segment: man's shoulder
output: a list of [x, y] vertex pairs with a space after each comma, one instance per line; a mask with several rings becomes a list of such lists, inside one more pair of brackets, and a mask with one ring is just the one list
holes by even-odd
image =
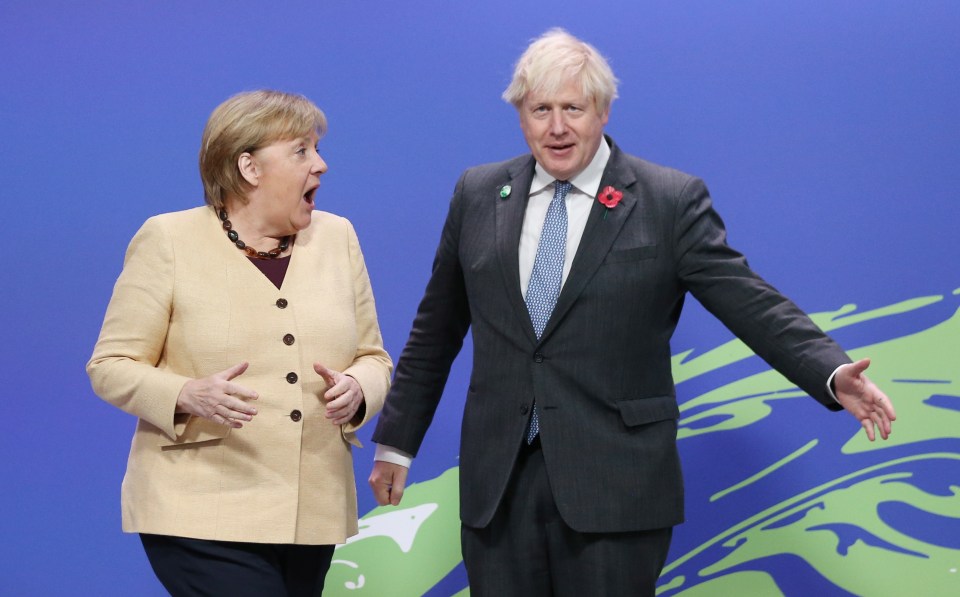
[[505, 160], [478, 165], [467, 168], [463, 174], [463, 179], [478, 180], [482, 180], [504, 178], [510, 178], [516, 176], [526, 168], [532, 170], [534, 163], [532, 155], [528, 153]]
[[611, 160], [613, 167], [627, 169], [635, 173], [640, 180], [685, 182], [698, 177], [673, 167], [660, 164], [628, 153], [616, 148], [611, 155]]

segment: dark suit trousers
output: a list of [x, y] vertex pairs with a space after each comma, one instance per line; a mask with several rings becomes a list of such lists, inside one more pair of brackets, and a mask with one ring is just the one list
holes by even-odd
[[330, 565], [334, 549], [334, 545], [283, 545], [216, 541], [159, 535], [141, 534], [141, 540], [153, 570], [164, 587], [174, 597], [226, 596], [237, 597], [287, 596], [294, 597], [319, 597], [322, 593], [325, 577]]
[[503, 500], [490, 524], [484, 528], [462, 527], [461, 535], [463, 556], [472, 597], [537, 596], [574, 596], [593, 595], [642, 597], [655, 595], [655, 585], [666, 559], [673, 528], [621, 533], [580, 533], [567, 526], [561, 518], [553, 498], [538, 437], [532, 446], [523, 446]]

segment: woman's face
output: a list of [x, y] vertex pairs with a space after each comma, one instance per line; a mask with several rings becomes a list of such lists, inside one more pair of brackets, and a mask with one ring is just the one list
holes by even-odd
[[248, 195], [253, 212], [261, 219], [260, 225], [273, 236], [293, 234], [307, 227], [311, 221], [311, 213], [314, 208], [314, 195], [320, 184], [319, 178], [327, 169], [327, 165], [317, 152], [318, 134], [314, 131], [300, 138], [277, 141], [252, 152], [250, 159], [256, 173], [256, 183], [252, 192]]

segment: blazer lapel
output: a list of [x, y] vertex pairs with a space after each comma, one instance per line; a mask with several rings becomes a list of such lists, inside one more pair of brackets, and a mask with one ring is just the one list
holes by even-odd
[[[523, 296], [520, 286], [519, 267], [519, 242], [533, 176], [535, 163], [532, 157], [507, 171], [508, 178], [491, 190], [496, 202], [496, 238], [497, 252], [508, 298], [514, 312], [517, 316], [521, 326], [532, 341], [536, 344], [536, 337]], [[510, 186], [510, 193], [504, 198], [501, 192], [505, 184]]]
[[634, 187], [636, 180], [634, 173], [623, 161], [620, 150], [608, 137], [611, 147], [611, 154], [601, 180], [600, 191], [609, 185], [624, 193], [620, 203], [613, 208], [607, 208], [598, 201], [594, 201], [587, 223], [567, 279], [558, 298], [557, 303], [540, 340], [546, 339], [576, 300], [603, 261], [638, 201], [637, 191]]

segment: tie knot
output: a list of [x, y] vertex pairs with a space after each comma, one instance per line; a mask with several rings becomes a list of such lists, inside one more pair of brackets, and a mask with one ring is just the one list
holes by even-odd
[[555, 183], [555, 189], [554, 198], [558, 198], [563, 199], [571, 188], [572, 188], [572, 184], [568, 181], [563, 181], [557, 180]]

